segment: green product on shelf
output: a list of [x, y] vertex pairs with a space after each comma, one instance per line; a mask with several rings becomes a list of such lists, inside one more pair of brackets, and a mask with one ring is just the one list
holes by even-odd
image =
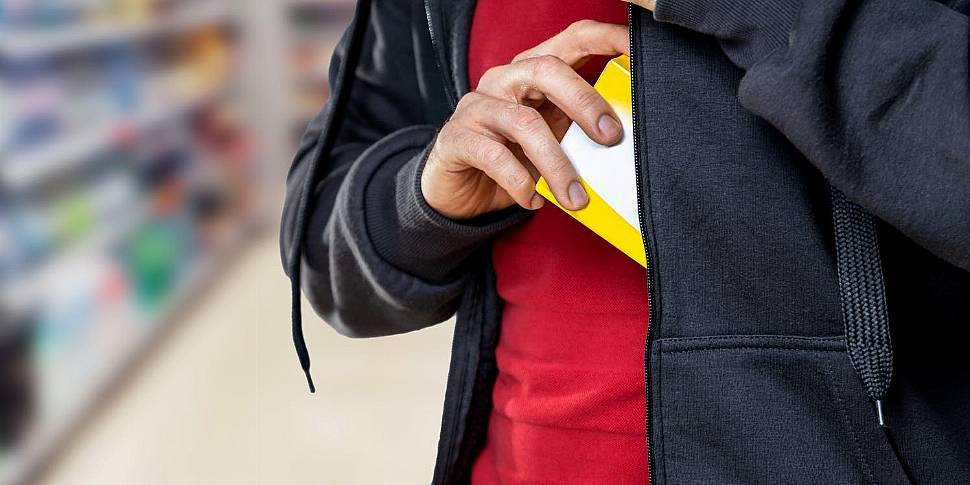
[[94, 225], [96, 221], [95, 211], [91, 204], [90, 199], [81, 194], [76, 194], [67, 197], [58, 203], [54, 210], [55, 226], [57, 230], [57, 238], [63, 243], [77, 240], [89, 231]]
[[185, 241], [176, 227], [160, 224], [151, 224], [140, 230], [135, 234], [130, 244], [129, 269], [138, 302], [145, 307], [151, 309], [164, 302], [177, 281], [185, 254]]

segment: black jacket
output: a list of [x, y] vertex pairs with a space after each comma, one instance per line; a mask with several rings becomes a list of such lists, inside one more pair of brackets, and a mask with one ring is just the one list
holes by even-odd
[[[635, 135], [642, 227], [649, 258], [650, 328], [645, 350], [651, 483], [970, 483], [970, 367], [964, 338], [970, 315], [970, 2], [921, 0], [823, 0], [802, 5], [801, 0], [659, 0], [656, 13], [630, 10]], [[463, 483], [484, 438], [496, 368], [494, 357], [501, 312], [488, 251], [491, 238], [530, 215], [515, 208], [462, 223], [443, 218], [423, 201], [418, 184], [427, 148], [467, 87], [466, 54], [473, 0], [361, 1], [355, 22], [340, 44], [331, 70], [334, 97], [309, 127], [290, 173], [282, 229], [283, 260], [294, 283], [294, 338], [305, 369], [309, 367], [300, 325], [299, 290], [336, 331], [359, 338], [418, 330], [458, 314], [434, 483]], [[876, 216], [882, 260], [861, 274], [833, 231], [833, 191]], [[853, 327], [852, 320], [880, 313], [883, 276], [894, 353], [870, 352], [881, 338], [878, 326]], [[871, 401], [873, 373], [892, 384], [881, 398], [888, 428], [881, 430]], [[876, 289], [859, 303], [851, 298], [857, 288]]]

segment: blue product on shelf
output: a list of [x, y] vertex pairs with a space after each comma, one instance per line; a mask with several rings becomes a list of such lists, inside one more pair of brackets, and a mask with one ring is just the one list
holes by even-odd
[[18, 267], [25, 267], [43, 258], [52, 251], [54, 244], [54, 238], [49, 219], [35, 210], [24, 209], [11, 216], [9, 230], [18, 260]]
[[63, 268], [63, 276], [56, 281], [46, 283], [40, 296], [41, 300], [36, 303], [34, 342], [40, 352], [46, 355], [53, 355], [63, 350], [99, 316], [98, 294], [105, 260], [92, 255], [91, 259]]
[[58, 108], [62, 100], [62, 87], [58, 81], [54, 64], [50, 60], [40, 59], [31, 59], [3, 63], [0, 73], [4, 87], [8, 92], [7, 107], [10, 125], [5, 151], [25, 148], [37, 145], [55, 135], [61, 128], [58, 113]]
[[9, 216], [0, 209], [0, 290], [1, 292], [4, 284], [19, 268], [22, 258], [12, 232], [12, 228], [8, 222]]
[[135, 50], [127, 46], [113, 46], [104, 50], [98, 57], [105, 67], [104, 89], [110, 94], [111, 98], [120, 114], [130, 114], [135, 112], [141, 107], [142, 101], [141, 89], [144, 75]]
[[63, 26], [79, 20], [84, 2], [79, 2], [75, 0], [0, 0], [0, 25], [7, 27], [24, 27], [33, 28]]

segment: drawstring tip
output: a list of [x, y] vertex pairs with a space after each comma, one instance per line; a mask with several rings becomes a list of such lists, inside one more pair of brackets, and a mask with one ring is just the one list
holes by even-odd
[[315, 386], [309, 369], [307, 368], [308, 369], [304, 369], [305, 374], [309, 388], [310, 393], [315, 393]]
[[882, 402], [881, 400], [875, 400], [875, 404], [877, 415], [879, 426], [883, 428], [887, 427], [884, 416]]

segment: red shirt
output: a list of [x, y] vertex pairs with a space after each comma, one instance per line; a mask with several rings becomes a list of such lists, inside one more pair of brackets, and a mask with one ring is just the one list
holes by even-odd
[[[546, 204], [532, 219], [497, 240], [493, 252], [499, 292], [505, 303], [500, 339], [496, 352], [499, 373], [493, 392], [493, 410], [490, 417], [486, 443], [472, 470], [473, 485], [521, 483], [580, 484], [647, 484], [645, 412], [644, 351], [648, 313], [646, 279], [643, 268], [551, 204]], [[516, 54], [556, 34], [577, 19], [589, 18], [616, 23], [626, 23], [626, 3], [616, 0], [479, 0], [474, 14], [469, 51], [469, 77], [473, 87], [487, 68], [507, 63]], [[593, 82], [607, 59], [592, 60], [580, 73]]]

